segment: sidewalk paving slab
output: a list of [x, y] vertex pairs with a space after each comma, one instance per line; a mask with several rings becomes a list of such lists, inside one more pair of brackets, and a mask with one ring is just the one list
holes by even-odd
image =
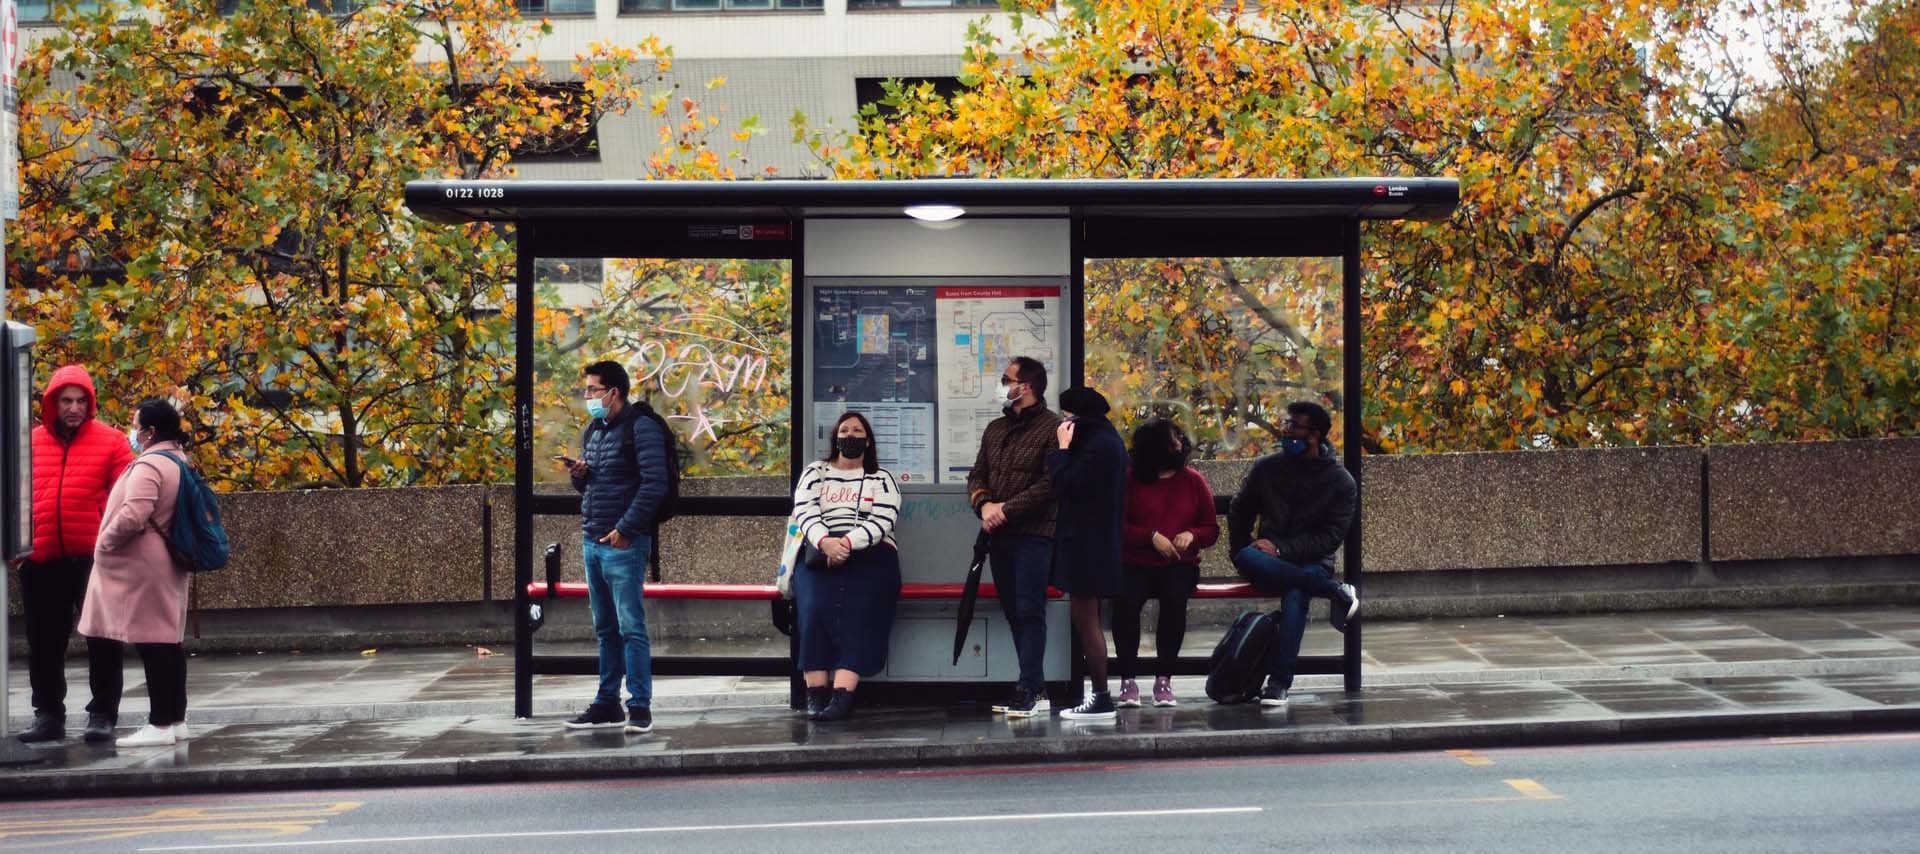
[[[1775, 735], [1920, 726], [1920, 622], [1904, 608], [1834, 608], [1673, 614], [1390, 622], [1367, 625], [1366, 690], [1347, 695], [1335, 676], [1302, 676], [1285, 710], [1207, 703], [1197, 677], [1175, 679], [1180, 707], [1123, 710], [1113, 725], [1089, 725], [1048, 717], [1013, 720], [973, 708], [862, 708], [851, 722], [811, 724], [787, 709], [784, 679], [675, 676], [656, 680], [656, 732], [641, 736], [564, 730], [559, 724], [592, 694], [594, 677], [542, 677], [536, 681], [536, 716], [522, 721], [510, 717], [511, 658], [458, 649], [381, 651], [369, 656], [203, 656], [190, 664], [193, 739], [170, 748], [129, 749], [81, 743], [72, 715], [68, 743], [34, 749], [40, 765], [0, 770], [0, 795], [41, 797], [240, 789], [490, 782], [589, 777], [1443, 748], [1719, 735]], [[1775, 658], [1719, 660], [1698, 653], [1750, 638], [1787, 650]], [[131, 666], [122, 727], [140, 723], [144, 699]], [[70, 671], [69, 708], [85, 705], [84, 667]], [[1322, 629], [1309, 632], [1310, 652], [1332, 652], [1340, 636]], [[751, 641], [725, 652], [785, 650], [773, 641]], [[1811, 627], [1824, 637], [1785, 638], [1772, 632]], [[1503, 656], [1501, 635], [1514, 637], [1525, 655]], [[1189, 648], [1209, 647], [1216, 632], [1194, 631]], [[25, 672], [15, 671], [15, 702], [24, 704]], [[1859, 646], [1821, 649], [1823, 643], [1842, 640]]]

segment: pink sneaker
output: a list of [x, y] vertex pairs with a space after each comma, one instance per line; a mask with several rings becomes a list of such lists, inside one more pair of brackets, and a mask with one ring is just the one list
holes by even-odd
[[1140, 693], [1136, 681], [1132, 679], [1122, 679], [1119, 692], [1114, 696], [1115, 706], [1121, 708], [1137, 708], [1141, 706]]
[[1170, 686], [1170, 676], [1156, 677], [1153, 688], [1153, 702], [1156, 707], [1172, 707], [1178, 705]]

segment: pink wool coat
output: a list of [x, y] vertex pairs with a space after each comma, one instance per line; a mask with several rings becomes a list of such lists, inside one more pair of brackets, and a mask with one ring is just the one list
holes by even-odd
[[85, 636], [134, 643], [179, 643], [183, 641], [189, 574], [176, 567], [167, 548], [164, 532], [170, 528], [182, 475], [177, 463], [154, 452], [168, 450], [184, 458], [185, 454], [175, 442], [159, 442], [148, 449], [120, 477], [110, 492], [94, 555], [94, 563], [77, 630]]

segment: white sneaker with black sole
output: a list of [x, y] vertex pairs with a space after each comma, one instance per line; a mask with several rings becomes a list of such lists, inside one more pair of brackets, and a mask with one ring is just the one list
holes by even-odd
[[1328, 623], [1339, 632], [1345, 633], [1352, 622], [1357, 619], [1360, 611], [1360, 601], [1355, 587], [1347, 582], [1337, 585], [1345, 599], [1344, 604], [1338, 597], [1331, 600]]

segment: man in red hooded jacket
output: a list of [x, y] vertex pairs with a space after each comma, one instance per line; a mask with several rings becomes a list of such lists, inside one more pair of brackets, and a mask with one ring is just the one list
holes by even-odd
[[[24, 742], [57, 742], [64, 738], [66, 684], [64, 670], [65, 653], [86, 590], [102, 515], [112, 486], [134, 459], [127, 436], [95, 418], [95, 389], [84, 367], [70, 364], [56, 370], [43, 396], [41, 424], [32, 430], [33, 518], [33, 550], [20, 569], [29, 656], [29, 667], [34, 723], [18, 737]], [[113, 722], [108, 715], [90, 715], [87, 731], [89, 740], [111, 739]], [[96, 737], [96, 723], [104, 725], [104, 736]]]

